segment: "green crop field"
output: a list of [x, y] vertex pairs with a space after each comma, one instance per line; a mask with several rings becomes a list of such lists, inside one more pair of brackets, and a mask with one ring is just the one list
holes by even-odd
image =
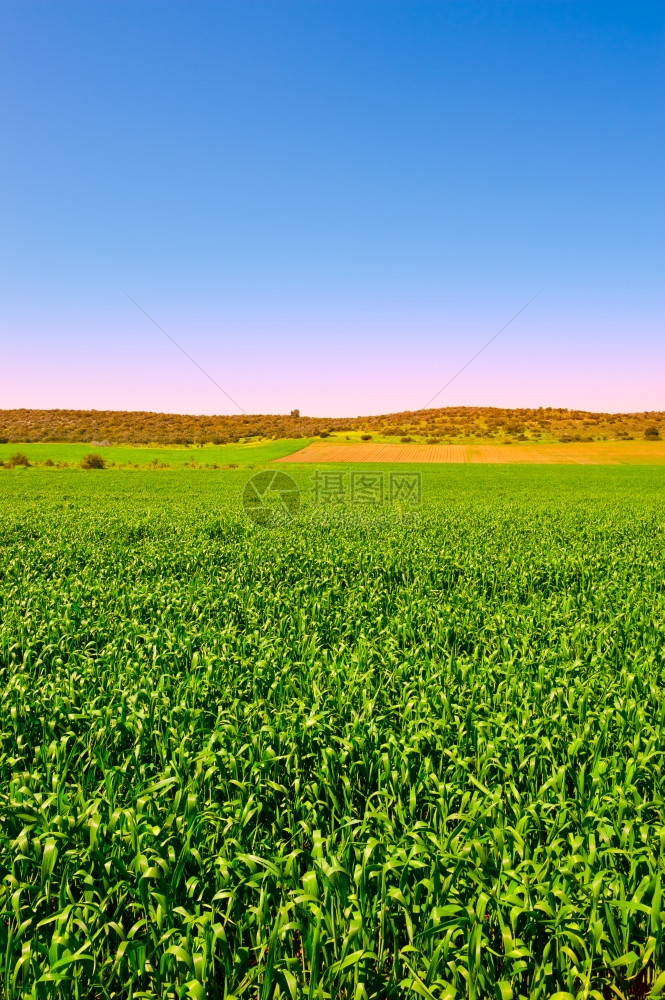
[[[0, 470], [0, 913], [0, 998], [326, 998], [337, 999], [657, 996], [665, 987], [662, 902], [665, 856], [665, 523], [663, 477], [658, 468], [424, 466], [422, 504], [414, 520], [359, 504], [314, 505], [308, 494], [298, 515], [266, 530], [245, 519], [240, 502], [248, 471]], [[312, 472], [301, 468], [291, 474], [305, 487]]]
[[143, 468], [152, 465], [157, 466], [180, 467], [186, 464], [221, 467], [233, 464], [242, 467], [265, 464], [301, 449], [311, 442], [312, 438], [305, 439], [269, 441], [250, 441], [240, 444], [191, 446], [127, 445], [96, 446], [89, 443], [0, 443], [0, 463], [9, 461], [16, 452], [20, 452], [26, 456], [31, 464], [40, 464], [50, 460], [55, 466], [59, 463], [77, 467], [86, 454], [93, 453], [100, 454], [109, 465]]

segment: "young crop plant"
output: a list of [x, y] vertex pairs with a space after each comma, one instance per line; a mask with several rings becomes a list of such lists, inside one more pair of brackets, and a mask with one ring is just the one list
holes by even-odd
[[244, 480], [239, 472], [108, 470], [100, 477], [74, 468], [61, 476], [40, 468], [2, 476], [0, 618], [0, 998], [158, 1000], [163, 998], [377, 1000], [409, 998], [586, 998], [658, 996], [665, 990], [663, 939], [665, 725], [665, 537], [659, 469], [451, 466], [424, 472], [422, 517], [415, 525], [380, 521], [369, 510], [318, 521], [307, 508], [271, 531], [245, 520], [240, 503]]

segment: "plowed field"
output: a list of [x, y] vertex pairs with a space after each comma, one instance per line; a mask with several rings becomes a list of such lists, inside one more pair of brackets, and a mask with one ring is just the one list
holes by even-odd
[[633, 464], [665, 464], [665, 441], [636, 441], [632, 442], [600, 442], [492, 445], [473, 444], [469, 445], [384, 444], [376, 443], [314, 443], [301, 450], [281, 458], [279, 462], [318, 463], [452, 463], [523, 464], [577, 464], [610, 465]]

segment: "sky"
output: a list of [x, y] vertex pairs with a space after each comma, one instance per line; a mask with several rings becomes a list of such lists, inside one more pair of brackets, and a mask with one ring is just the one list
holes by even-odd
[[[665, 6], [662, 2], [566, 0], [95, 0], [0, 0], [0, 339], [0, 408], [95, 408], [197, 413], [285, 413], [353, 416], [448, 405], [557, 406], [610, 411], [665, 410], [664, 149]], [[507, 326], [462, 373], [453, 377], [508, 322]]]

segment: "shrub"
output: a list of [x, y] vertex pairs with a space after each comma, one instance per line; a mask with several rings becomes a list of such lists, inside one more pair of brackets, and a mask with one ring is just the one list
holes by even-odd
[[371, 441], [372, 439], [372, 435], [368, 434], [364, 433], [366, 434], [361, 434], [360, 439], [363, 441]]
[[321, 438], [326, 438], [330, 436], [329, 432], [326, 430], [322, 430], [318, 432], [318, 433]]
[[44, 465], [48, 467], [52, 467], [54, 466], [54, 462], [51, 458], [47, 458], [44, 463]]
[[659, 439], [660, 435], [658, 428], [654, 426], [650, 426], [645, 429], [644, 434], [645, 439], [650, 440], [654, 440]]
[[80, 467], [83, 469], [104, 469], [106, 464], [101, 455], [94, 453], [89, 453], [81, 460]]
[[435, 445], [440, 443], [440, 438], [436, 437], [430, 437], [426, 439], [426, 444], [431, 445]]
[[18, 466], [30, 467], [30, 463], [27, 456], [20, 452], [15, 452], [7, 461], [7, 466], [11, 468]]
[[409, 443], [413, 441], [412, 437], [408, 436], [402, 436], [400, 439], [400, 443]]

